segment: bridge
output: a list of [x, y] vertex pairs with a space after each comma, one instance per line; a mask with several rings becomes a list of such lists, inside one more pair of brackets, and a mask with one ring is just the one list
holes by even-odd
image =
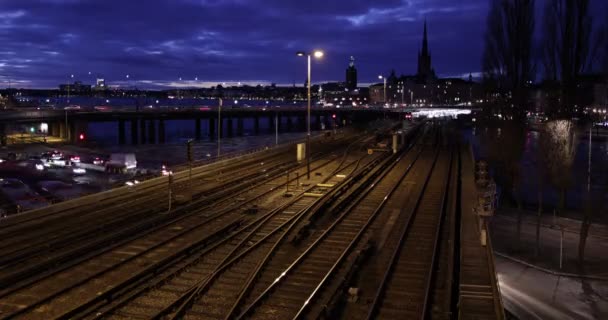
[[193, 168], [158, 178], [69, 201], [0, 220], [0, 319], [319, 319], [403, 319], [420, 318], [505, 319], [492, 260], [491, 243], [481, 242], [483, 223], [472, 210], [476, 200], [472, 155], [447, 127], [432, 122], [408, 123], [400, 130], [384, 121], [373, 122], [367, 132], [346, 129], [333, 136], [319, 136], [312, 139], [311, 174], [306, 175], [306, 164], [296, 160], [296, 145], [290, 144]]
[[[166, 121], [179, 120], [191, 120], [196, 140], [201, 140], [204, 135], [211, 138], [217, 135], [238, 136], [243, 135], [244, 121], [253, 121], [253, 134], [257, 135], [263, 132], [286, 131], [304, 131], [306, 127], [307, 109], [302, 107], [284, 107], [222, 108], [221, 112], [216, 108], [188, 108], [184, 107], [145, 109], [138, 112], [126, 107], [108, 111], [76, 110], [39, 110], [5, 111], [0, 113], [0, 136], [5, 137], [9, 132], [22, 130], [21, 126], [30, 126], [37, 128], [44, 122], [47, 135], [60, 138], [73, 143], [78, 143], [80, 134], [87, 136], [88, 124], [98, 122], [115, 122], [118, 133], [116, 143], [121, 145], [130, 142], [131, 144], [164, 143], [166, 135]], [[471, 110], [453, 106], [437, 106], [433, 108], [385, 108], [381, 107], [365, 108], [320, 108], [316, 107], [311, 109], [311, 130], [319, 130], [323, 127], [330, 128], [336, 125], [340, 126], [346, 123], [375, 119], [380, 117], [398, 119], [405, 113], [411, 113], [418, 117], [454, 117], [460, 114], [470, 114]], [[260, 123], [260, 119], [267, 119], [264, 129]], [[220, 120], [223, 130], [219, 132]], [[6, 145], [6, 139], [2, 139], [2, 144]], [[202, 131], [203, 126], [208, 132]]]

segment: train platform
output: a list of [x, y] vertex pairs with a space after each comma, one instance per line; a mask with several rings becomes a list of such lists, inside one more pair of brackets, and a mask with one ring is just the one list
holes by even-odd
[[483, 244], [480, 225], [483, 224], [473, 209], [477, 203], [477, 191], [475, 183], [475, 167], [473, 155], [469, 147], [463, 147], [461, 151], [461, 219], [460, 254], [459, 315], [459, 319], [504, 319], [505, 315], [500, 296], [500, 292], [494, 267], [494, 259], [492, 253], [492, 245], [489, 237], [485, 237], [485, 245]]

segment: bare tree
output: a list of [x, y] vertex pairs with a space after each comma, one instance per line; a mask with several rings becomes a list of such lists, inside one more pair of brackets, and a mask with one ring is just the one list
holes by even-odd
[[599, 49], [598, 51], [598, 55], [601, 66], [601, 72], [603, 72], [608, 79], [608, 10], [606, 10], [604, 14], [603, 24], [600, 28], [597, 37], [596, 37]]
[[533, 52], [532, 39], [535, 27], [534, 0], [492, 0], [487, 19], [487, 30], [485, 36], [485, 45], [482, 60], [482, 66], [485, 78], [497, 81], [502, 89], [511, 92], [511, 101], [512, 113], [516, 119], [524, 119], [528, 95], [527, 82], [533, 79], [534, 70], [533, 65]]
[[576, 100], [576, 90], [580, 75], [584, 72], [591, 69], [591, 65], [595, 60], [599, 45], [598, 41], [592, 42], [593, 21], [590, 12], [590, 0], [551, 0], [545, 5], [543, 23], [543, 63], [548, 80], [561, 80], [561, 103], [553, 108], [551, 113], [558, 117], [566, 117], [572, 114]]
[[576, 153], [576, 147], [578, 143], [578, 136], [575, 129], [575, 124], [569, 120], [554, 120], [545, 124], [545, 132], [547, 136], [546, 146], [544, 146], [545, 157], [549, 160], [547, 163], [550, 182], [555, 186], [559, 195], [558, 210], [561, 214], [564, 210], [566, 205], [566, 191], [571, 187], [572, 181], [571, 171]]
[[519, 189], [521, 177], [521, 161], [525, 147], [526, 130], [524, 125], [519, 121], [500, 121], [490, 127], [492, 128], [481, 133], [480, 140], [481, 144], [491, 166], [496, 172], [495, 177], [496, 181], [503, 189], [503, 199], [508, 199], [514, 201], [516, 205], [517, 221], [517, 234], [519, 239], [521, 234], [522, 212], [521, 198], [519, 194]]
[[578, 254], [579, 266], [584, 267], [584, 262], [586, 243], [592, 221], [592, 214], [596, 211], [602, 212], [604, 204], [604, 195], [608, 193], [608, 183], [606, 183], [604, 192], [600, 192], [599, 194], [594, 194], [592, 190], [592, 138], [591, 133], [592, 127], [589, 127], [588, 138], [589, 136], [588, 165], [587, 182], [585, 196], [583, 200], [584, 214], [579, 237], [579, 243]]
[[550, 158], [552, 144], [550, 143], [551, 139], [550, 133], [543, 127], [540, 132], [533, 160], [535, 165], [537, 182], [537, 203], [538, 207], [537, 210], [536, 233], [536, 255], [540, 255], [540, 241], [541, 221], [544, 208], [544, 195], [545, 185], [550, 175], [549, 168], [551, 168], [550, 164], [553, 159]]

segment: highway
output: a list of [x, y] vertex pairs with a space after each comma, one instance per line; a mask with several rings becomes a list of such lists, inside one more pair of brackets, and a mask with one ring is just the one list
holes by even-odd
[[[172, 187], [176, 195], [169, 212], [167, 177], [148, 180], [141, 184], [67, 202], [2, 221], [0, 235], [7, 240], [0, 245], [0, 319], [296, 319], [341, 318], [346, 319], [449, 318], [455, 314], [458, 296], [453, 289], [459, 250], [456, 240], [460, 147], [450, 136], [450, 127], [430, 122], [412, 123], [401, 137], [393, 136], [395, 125], [379, 122], [366, 131], [345, 131], [335, 136], [314, 138], [310, 180], [305, 177], [305, 163], [295, 162], [295, 145], [290, 145], [194, 168], [190, 179], [187, 170], [176, 173]], [[395, 153], [389, 148], [394, 139], [401, 142]]]

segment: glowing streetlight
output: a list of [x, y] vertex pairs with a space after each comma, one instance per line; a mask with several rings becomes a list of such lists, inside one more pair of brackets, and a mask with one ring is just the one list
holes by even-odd
[[307, 179], [310, 179], [310, 159], [311, 149], [310, 145], [311, 127], [310, 123], [311, 121], [311, 55], [318, 59], [323, 57], [324, 55], [323, 51], [316, 50], [311, 53], [307, 54], [301, 51], [296, 53], [299, 57], [307, 56], [308, 67], [307, 70], [307, 95], [308, 99], [307, 108], [307, 134], [306, 147], [307, 169]]
[[387, 84], [387, 78], [379, 74], [378, 79], [380, 79], [384, 81], [383, 99], [384, 104], [386, 104], [386, 100]]

